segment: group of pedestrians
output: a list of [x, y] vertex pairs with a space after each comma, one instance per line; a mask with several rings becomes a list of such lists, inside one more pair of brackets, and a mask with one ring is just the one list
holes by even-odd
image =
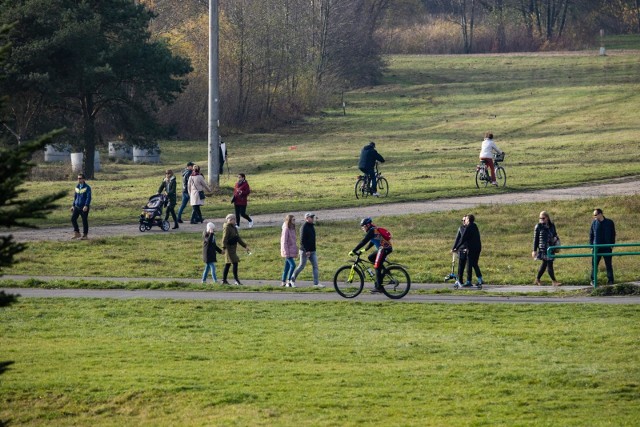
[[[472, 272], [475, 272], [479, 286], [484, 283], [481, 271], [478, 264], [482, 246], [479, 229], [475, 223], [475, 215], [469, 214], [462, 217], [462, 224], [458, 230], [451, 252], [457, 253], [459, 259], [456, 285], [462, 287], [472, 287]], [[552, 281], [552, 286], [561, 286], [560, 282], [556, 279], [554, 267], [554, 258], [548, 255], [548, 248], [562, 245], [555, 226], [547, 210], [539, 213], [538, 224], [534, 227], [533, 240], [533, 247], [531, 255], [533, 259], [542, 261], [533, 284], [540, 286], [544, 284], [540, 281], [546, 271]], [[602, 209], [596, 208], [593, 212], [593, 219], [589, 234], [589, 245], [614, 245], [616, 240], [615, 224], [612, 220], [604, 217]], [[612, 246], [596, 247], [596, 269], [603, 257], [606, 268], [608, 285], [614, 284], [614, 277], [611, 254]], [[466, 268], [466, 281], [463, 280]], [[595, 274], [592, 268], [591, 277]]]

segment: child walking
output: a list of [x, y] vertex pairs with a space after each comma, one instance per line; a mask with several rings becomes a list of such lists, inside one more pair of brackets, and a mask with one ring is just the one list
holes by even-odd
[[203, 260], [205, 264], [204, 271], [202, 277], [202, 284], [206, 283], [206, 278], [210, 270], [214, 285], [217, 281], [216, 270], [216, 253], [222, 254], [223, 252], [221, 248], [217, 246], [215, 236], [215, 226], [213, 222], [208, 222], [205, 230], [203, 233]]

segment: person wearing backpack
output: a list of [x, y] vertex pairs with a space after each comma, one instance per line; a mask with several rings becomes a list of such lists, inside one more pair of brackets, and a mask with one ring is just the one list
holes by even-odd
[[372, 218], [368, 217], [361, 220], [360, 225], [361, 229], [366, 233], [364, 238], [361, 241], [349, 254], [351, 256], [356, 256], [360, 249], [366, 245], [365, 252], [375, 245], [377, 250], [368, 256], [369, 261], [373, 264], [376, 274], [376, 283], [372, 293], [378, 293], [382, 291], [380, 290], [384, 269], [383, 262], [393, 250], [391, 240], [391, 233], [384, 228], [375, 226], [372, 221]]

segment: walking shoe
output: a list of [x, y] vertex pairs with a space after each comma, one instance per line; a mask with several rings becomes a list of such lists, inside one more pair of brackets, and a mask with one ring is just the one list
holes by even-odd
[[249, 220], [248, 227], [248, 228], [252, 228], [254, 224], [253, 220], [251, 220], [250, 222]]
[[324, 288], [325, 286], [321, 284], [314, 284], [313, 287], [316, 288]]
[[479, 286], [484, 284], [483, 278], [482, 277], [478, 277], [477, 280], [477, 285]]
[[88, 240], [88, 238], [87, 234], [83, 234], [81, 238], [79, 239], [82, 240]]
[[171, 228], [173, 229], [178, 229], [179, 227], [177, 223], [174, 225], [175, 226]]
[[382, 291], [379, 287], [374, 287], [370, 292], [371, 294], [375, 294], [383, 292]]
[[473, 287], [472, 283], [471, 282], [467, 282], [463, 285], [461, 286], [466, 288], [469, 287]]
[[285, 282], [281, 282], [281, 286], [280, 284], [281, 287], [286, 287], [287, 285], [287, 283]]
[[236, 280], [235, 282], [234, 280], [234, 285], [239, 286], [243, 285], [242, 284], [240, 281]]
[[289, 281], [288, 286], [288, 287], [295, 288], [296, 288], [295, 281]]
[[179, 223], [183, 223], [183, 220], [179, 218], [177, 221]]
[[227, 280], [223, 280], [221, 283], [221, 285], [230, 285], [230, 284]]
[[380, 194], [376, 192], [375, 192], [371, 194], [373, 195], [371, 196], [376, 197], [380, 197]]
[[74, 232], [74, 236], [70, 238], [73, 239], [79, 239], [81, 236], [80, 232]]

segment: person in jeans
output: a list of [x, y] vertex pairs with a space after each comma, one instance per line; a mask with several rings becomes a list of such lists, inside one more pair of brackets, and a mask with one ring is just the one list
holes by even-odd
[[[74, 198], [71, 209], [72, 214], [71, 221], [74, 231], [74, 235], [71, 239], [79, 239], [84, 240], [88, 239], [88, 232], [89, 226], [88, 221], [88, 217], [90, 206], [92, 199], [91, 187], [86, 183], [84, 174], [78, 174], [78, 183], [74, 190]], [[81, 217], [83, 226], [83, 233], [81, 237], [78, 222], [78, 217]]]
[[181, 205], [177, 213], [178, 223], [183, 223], [182, 216], [183, 212], [190, 200], [188, 188], [188, 181], [192, 173], [193, 168], [194, 164], [193, 162], [187, 162], [186, 167], [182, 173], [182, 198]]
[[246, 212], [248, 201], [248, 197], [251, 191], [245, 175], [244, 173], [240, 173], [237, 178], [239, 178], [234, 187], [234, 193], [232, 203], [234, 204], [236, 220], [236, 226], [240, 228], [240, 217], [245, 218], [248, 222], [249, 229], [253, 227], [253, 222], [249, 215]]
[[170, 214], [174, 222], [174, 226], [173, 229], [179, 229], [178, 222], [175, 211], [176, 201], [177, 203], [176, 188], [176, 178], [172, 170], [168, 169], [165, 173], [165, 177], [159, 187], [158, 192], [160, 195], [163, 191], [167, 193], [168, 202], [164, 220], [167, 221]]
[[493, 134], [489, 132], [486, 132], [481, 148], [481, 151], [479, 156], [480, 160], [485, 162], [490, 172], [491, 178], [491, 184], [497, 187], [495, 168], [493, 160], [493, 153], [503, 154], [502, 152], [497, 146], [493, 140]]
[[378, 197], [377, 188], [377, 182], [375, 172], [375, 166], [376, 160], [384, 164], [385, 160], [376, 150], [374, 142], [370, 142], [362, 148], [360, 155], [358, 167], [363, 173], [369, 177], [371, 194], [376, 197]]
[[[616, 240], [615, 222], [604, 217], [602, 209], [596, 208], [593, 212], [593, 221], [590, 230], [589, 244], [615, 244]], [[614, 275], [611, 256], [604, 256], [604, 260], [608, 280], [607, 284], [610, 285], [614, 284]], [[608, 254], [612, 253], [612, 247], [601, 247], [597, 249], [597, 254]], [[596, 260], [596, 269], [602, 257], [601, 255], [597, 255]], [[593, 281], [593, 268], [592, 266], [591, 276]], [[592, 281], [591, 283], [592, 287], [594, 284]]]
[[210, 270], [212, 278], [214, 285], [217, 281], [216, 270], [216, 253], [222, 254], [223, 252], [221, 248], [217, 246], [215, 236], [215, 223], [209, 222], [206, 227], [205, 231], [203, 233], [203, 250], [202, 254], [205, 265], [202, 277], [202, 284], [206, 283], [206, 279]]
[[557, 237], [556, 227], [552, 222], [549, 215], [545, 210], [539, 213], [539, 222], [534, 229], [532, 258], [543, 261], [538, 272], [534, 284], [539, 286], [543, 285], [540, 280], [546, 270], [552, 280], [553, 287], [562, 285], [556, 280], [553, 263], [555, 261], [547, 256], [547, 248], [554, 245], [554, 238]]
[[296, 279], [300, 273], [305, 267], [308, 259], [311, 262], [313, 275], [313, 286], [317, 288], [323, 288], [324, 286], [319, 283], [319, 276], [318, 263], [316, 251], [316, 236], [314, 223], [315, 221], [315, 214], [311, 213], [305, 213], [305, 221], [300, 230], [300, 244], [299, 251], [300, 261], [291, 278], [290, 283], [291, 287], [295, 287], [295, 283]]
[[[478, 263], [482, 248], [479, 230], [475, 222], [475, 215], [469, 214], [464, 217], [464, 229], [459, 240], [452, 250], [457, 252], [461, 247], [466, 247], [466, 253], [459, 252], [460, 257], [459, 262], [461, 263], [466, 262], [467, 274], [467, 280], [461, 287], [472, 287], [472, 273], [475, 272], [478, 281], [478, 285], [482, 285], [484, 283]], [[462, 276], [457, 279], [462, 281]]]
[[281, 286], [283, 287], [287, 286], [292, 287], [291, 279], [296, 266], [295, 262], [295, 258], [298, 252], [296, 240], [295, 217], [290, 214], [285, 217], [282, 227], [281, 240], [281, 255], [285, 260], [284, 268], [281, 279]]

